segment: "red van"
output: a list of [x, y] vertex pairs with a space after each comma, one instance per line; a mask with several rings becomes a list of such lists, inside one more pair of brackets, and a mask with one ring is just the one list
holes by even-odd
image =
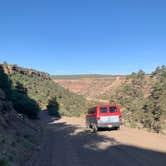
[[86, 116], [86, 126], [89, 128], [93, 128], [91, 129], [95, 132], [100, 128], [112, 128], [119, 129], [121, 124], [121, 119], [122, 117], [120, 109], [118, 105], [116, 104], [111, 104], [107, 105], [97, 106], [89, 109]]

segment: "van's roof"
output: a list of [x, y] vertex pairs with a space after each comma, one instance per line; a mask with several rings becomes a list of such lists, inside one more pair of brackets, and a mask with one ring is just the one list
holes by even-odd
[[111, 104], [99, 105], [95, 106], [98, 107], [108, 107], [113, 106], [117, 106], [119, 104], [113, 103]]

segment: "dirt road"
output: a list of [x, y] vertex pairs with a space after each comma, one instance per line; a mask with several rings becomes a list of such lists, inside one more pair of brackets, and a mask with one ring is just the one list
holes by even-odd
[[39, 153], [35, 155], [32, 159], [26, 166], [166, 166], [166, 137], [155, 134], [145, 132], [133, 129], [130, 129], [122, 127], [122, 129], [118, 131], [100, 131], [99, 133], [95, 134], [85, 129], [83, 121], [81, 119], [71, 118], [63, 118], [59, 120], [54, 120], [50, 118], [45, 114], [43, 117], [43, 124], [45, 125], [44, 134], [41, 145]]

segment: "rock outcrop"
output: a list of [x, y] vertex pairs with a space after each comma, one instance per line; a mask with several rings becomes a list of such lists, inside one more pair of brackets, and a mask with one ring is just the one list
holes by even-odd
[[17, 66], [17, 65], [1, 64], [0, 65], [3, 69], [6, 74], [11, 74], [16, 73], [14, 74], [18, 73], [30, 76], [32, 77], [35, 76], [39, 77], [43, 79], [50, 80], [51, 78], [51, 76], [47, 73], [43, 72], [39, 72], [39, 71], [33, 69], [29, 69]]

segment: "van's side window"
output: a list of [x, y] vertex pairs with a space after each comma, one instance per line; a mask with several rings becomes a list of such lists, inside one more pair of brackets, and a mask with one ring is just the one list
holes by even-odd
[[101, 107], [100, 109], [100, 113], [107, 113], [107, 107]]
[[115, 107], [110, 107], [109, 109], [110, 113], [112, 113], [117, 112], [117, 108]]

